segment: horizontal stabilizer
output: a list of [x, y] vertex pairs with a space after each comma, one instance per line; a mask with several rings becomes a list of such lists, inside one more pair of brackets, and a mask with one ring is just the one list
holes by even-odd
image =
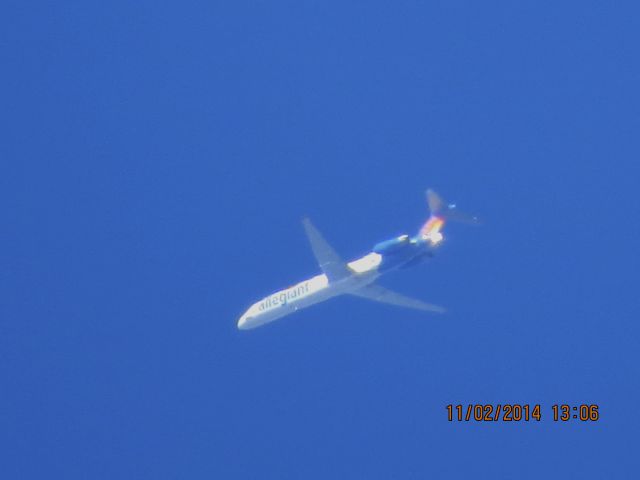
[[348, 294], [374, 301], [385, 303], [397, 306], [438, 313], [443, 313], [447, 310], [440, 306], [427, 303], [420, 300], [411, 298], [401, 294], [394, 292], [376, 284], [370, 284]]
[[429, 209], [432, 215], [438, 217], [448, 220], [471, 225], [478, 225], [482, 223], [478, 217], [459, 211], [454, 204], [447, 204], [441, 196], [432, 189], [428, 189], [426, 193]]
[[345, 263], [335, 251], [328, 243], [307, 217], [303, 218], [303, 225], [307, 236], [311, 245], [312, 250], [324, 274], [326, 274], [330, 282], [351, 276], [351, 272], [348, 268]]

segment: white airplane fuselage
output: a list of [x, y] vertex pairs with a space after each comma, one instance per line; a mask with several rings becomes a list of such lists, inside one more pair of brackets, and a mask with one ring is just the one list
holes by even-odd
[[382, 256], [373, 252], [361, 258], [347, 264], [353, 275], [330, 283], [326, 274], [317, 275], [290, 287], [274, 293], [253, 304], [239, 319], [237, 325], [239, 329], [245, 330], [255, 328], [278, 319], [299, 310], [336, 296], [351, 292], [374, 282], [380, 275], [377, 269], [381, 262]]
[[380, 275], [389, 271], [414, 265], [433, 255], [433, 250], [439, 246], [444, 238], [441, 231], [446, 219], [450, 218], [474, 223], [478, 220], [454, 210], [455, 206], [447, 205], [433, 190], [427, 190], [427, 199], [431, 215], [415, 236], [404, 235], [386, 240], [375, 245], [372, 252], [356, 260], [346, 263], [341, 258], [325, 240], [309, 219], [303, 219], [303, 225], [314, 254], [323, 273], [265, 297], [252, 305], [240, 318], [237, 323], [238, 328], [243, 330], [255, 328], [307, 307], [339, 295], [348, 294], [374, 301], [431, 312], [440, 313], [444, 312], [444, 308], [402, 295], [387, 289], [375, 282]]

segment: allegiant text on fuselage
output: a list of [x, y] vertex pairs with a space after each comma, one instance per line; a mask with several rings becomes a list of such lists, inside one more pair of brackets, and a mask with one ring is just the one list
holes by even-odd
[[262, 311], [281, 305], [285, 305], [291, 301], [300, 297], [309, 292], [309, 281], [307, 281], [289, 289], [279, 292], [266, 298], [259, 303], [259, 310]]

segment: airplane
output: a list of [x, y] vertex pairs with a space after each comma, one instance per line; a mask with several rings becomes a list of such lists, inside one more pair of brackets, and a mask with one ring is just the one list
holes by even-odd
[[303, 225], [313, 252], [323, 273], [272, 294], [253, 304], [239, 319], [237, 323], [238, 329], [247, 330], [269, 323], [302, 309], [337, 296], [346, 294], [388, 304], [436, 313], [445, 313], [445, 308], [399, 294], [379, 285], [375, 282], [381, 275], [390, 271], [414, 266], [433, 256], [435, 251], [444, 241], [442, 230], [446, 221], [449, 220], [472, 224], [479, 224], [478, 218], [458, 211], [455, 205], [447, 204], [435, 191], [428, 189], [426, 193], [430, 216], [415, 236], [403, 235], [383, 241], [375, 245], [372, 252], [358, 259], [345, 263], [307, 217], [303, 219]]

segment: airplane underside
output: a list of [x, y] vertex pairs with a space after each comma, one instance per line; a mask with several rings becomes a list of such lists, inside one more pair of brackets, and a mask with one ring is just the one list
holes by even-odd
[[239, 329], [249, 329], [268, 323], [302, 309], [333, 297], [346, 294], [369, 300], [402, 307], [437, 313], [446, 312], [442, 307], [411, 298], [383, 287], [374, 282], [380, 275], [388, 271], [412, 266], [434, 255], [433, 251], [445, 239], [441, 231], [446, 221], [450, 220], [470, 224], [479, 224], [478, 218], [459, 211], [454, 205], [446, 204], [442, 198], [432, 190], [427, 190], [426, 195], [431, 215], [415, 236], [404, 235], [381, 242], [375, 245], [372, 252], [346, 264], [327, 242], [308, 218], [303, 219], [303, 225], [313, 252], [323, 273], [273, 294], [255, 303], [242, 315], [237, 324]]

